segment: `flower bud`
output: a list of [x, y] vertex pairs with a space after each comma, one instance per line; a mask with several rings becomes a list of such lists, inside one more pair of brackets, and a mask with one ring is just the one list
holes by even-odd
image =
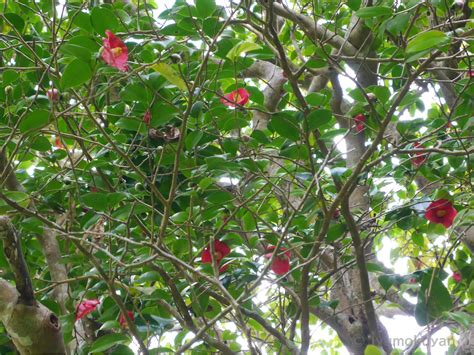
[[4, 90], [5, 90], [5, 94], [8, 96], [12, 95], [13, 91], [13, 87], [9, 85], [7, 86], [6, 86]]
[[55, 103], [57, 103], [59, 100], [59, 92], [57, 89], [53, 88], [47, 90], [46, 94], [50, 102]]

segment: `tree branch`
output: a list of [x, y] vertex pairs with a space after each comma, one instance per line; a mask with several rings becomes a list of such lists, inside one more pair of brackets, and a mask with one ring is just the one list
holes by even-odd
[[36, 305], [35, 297], [33, 288], [27, 265], [22, 252], [21, 244], [16, 231], [8, 218], [0, 215], [0, 239], [3, 240], [4, 253], [7, 259], [14, 276], [16, 284], [16, 288], [18, 291], [20, 296], [18, 300], [19, 303], [32, 306]]

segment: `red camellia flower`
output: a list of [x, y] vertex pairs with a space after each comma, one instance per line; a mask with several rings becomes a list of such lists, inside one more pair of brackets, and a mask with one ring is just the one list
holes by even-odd
[[76, 321], [82, 318], [88, 314], [94, 311], [100, 303], [101, 302], [97, 299], [94, 299], [90, 300], [84, 300], [77, 305], [76, 308]]
[[[275, 257], [271, 265], [272, 271], [278, 275], [282, 275], [288, 273], [290, 269], [290, 260], [291, 254], [285, 247], [281, 247], [278, 254]], [[266, 248], [267, 253], [264, 256], [265, 258], [270, 259], [276, 246], [270, 246]]]
[[453, 221], [457, 214], [457, 210], [453, 206], [451, 202], [445, 199], [438, 199], [440, 200], [433, 201], [428, 207], [425, 213], [425, 216], [430, 222], [435, 223], [443, 224], [447, 228], [452, 225]]
[[147, 126], [148, 124], [149, 126], [152, 117], [151, 114], [152, 113], [148, 110], [147, 110], [144, 115], [143, 120]]
[[467, 75], [468, 77], [473, 78], [474, 78], [474, 70], [468, 70]]
[[59, 149], [63, 149], [64, 147], [64, 146], [61, 141], [60, 138], [61, 137], [56, 137], [55, 140], [55, 147]]
[[48, 89], [46, 92], [46, 94], [50, 102], [55, 103], [57, 103], [59, 100], [59, 92], [57, 89], [53, 88], [52, 89]]
[[107, 38], [103, 38], [102, 57], [106, 63], [122, 71], [127, 71], [128, 50], [126, 46], [122, 41], [122, 40], [115, 36], [111, 31], [107, 30], [106, 33]]
[[408, 283], [413, 284], [417, 283], [417, 279], [415, 278], [410, 278], [408, 281]]
[[[426, 154], [420, 153], [415, 153], [415, 154], [411, 159], [412, 164], [417, 167], [421, 166], [426, 160], [427, 158]], [[415, 142], [413, 146], [414, 149], [422, 147], [421, 143], [417, 142]]]
[[452, 277], [453, 280], [457, 283], [461, 282], [462, 278], [461, 274], [458, 272], [453, 272]]
[[[121, 313], [119, 317], [119, 323], [122, 329], [123, 328], [127, 328], [127, 323], [125, 317], [123, 313]], [[134, 317], [134, 313], [131, 311], [127, 311], [127, 314], [131, 321], [133, 322], [135, 318]]]
[[250, 95], [249, 95], [248, 91], [243, 88], [240, 88], [227, 94], [222, 98], [221, 97], [221, 101], [224, 105], [232, 107], [236, 107], [238, 105], [242, 106], [246, 104], [249, 100]]
[[[215, 240], [214, 243], [214, 258], [215, 262], [219, 265], [220, 261], [229, 254], [230, 254], [231, 250], [227, 244], [218, 240]], [[210, 244], [209, 246], [208, 246], [204, 249], [202, 253], [201, 258], [202, 263], [206, 264], [207, 263], [212, 263], [211, 252]], [[228, 265], [225, 265], [221, 267], [219, 271], [223, 272], [227, 269]]]
[[359, 114], [355, 116], [354, 119], [356, 130], [358, 133], [362, 132], [365, 128], [366, 116], [362, 114]]

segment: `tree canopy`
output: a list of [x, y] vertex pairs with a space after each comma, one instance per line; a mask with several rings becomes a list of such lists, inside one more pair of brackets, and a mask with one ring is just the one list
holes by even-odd
[[[0, 353], [110, 354], [161, 353], [336, 354], [342, 347], [352, 354], [421, 354], [420, 345], [445, 327], [454, 340], [446, 351], [459, 354], [472, 353], [474, 280], [473, 141], [474, 111], [474, 23], [469, 0], [204, 0], [164, 2], [155, 0], [110, 1], [0, 0], [0, 241]], [[382, 319], [395, 315], [411, 316], [425, 330], [404, 347], [397, 344]]]

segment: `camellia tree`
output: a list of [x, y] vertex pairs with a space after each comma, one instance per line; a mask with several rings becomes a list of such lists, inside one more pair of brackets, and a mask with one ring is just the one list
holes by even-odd
[[[474, 24], [469, 0], [213, 0], [177, 1], [164, 6], [162, 1], [1, 0], [0, 9], [0, 237], [3, 247], [0, 257], [0, 354], [120, 354], [193, 353], [305, 354], [334, 353], [343, 348], [352, 354], [421, 353], [419, 346], [443, 328], [453, 336], [450, 353], [471, 354], [474, 348], [473, 222]], [[399, 346], [381, 319], [395, 314], [413, 318], [424, 330], [407, 348]], [[390, 260], [377, 258], [383, 249]]]

